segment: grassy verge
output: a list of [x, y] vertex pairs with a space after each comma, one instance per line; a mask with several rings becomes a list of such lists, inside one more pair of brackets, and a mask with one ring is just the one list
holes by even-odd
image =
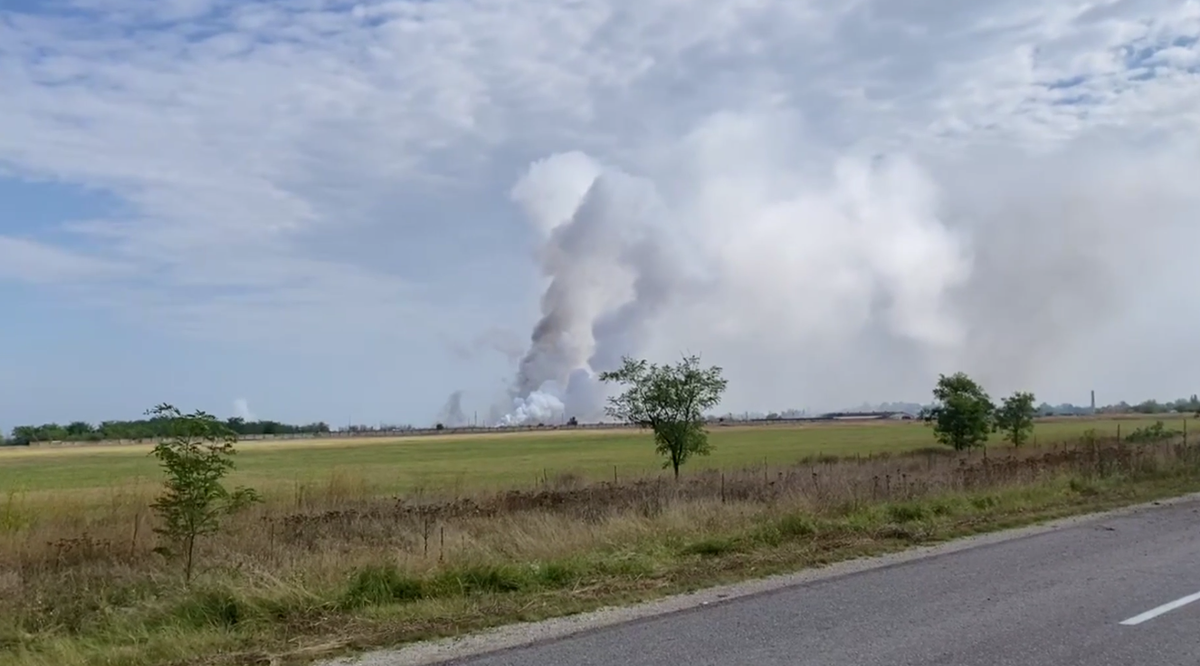
[[677, 486], [656, 480], [454, 500], [420, 503], [383, 500], [330, 510], [265, 508], [244, 517], [206, 545], [204, 573], [192, 587], [181, 586], [176, 566], [148, 552], [151, 547], [97, 519], [84, 536], [42, 546], [32, 540], [0, 554], [0, 666], [303, 663], [321, 656], [470, 631], [505, 623], [557, 616], [938, 541], [1200, 490], [1200, 448], [1174, 443], [1140, 447], [1090, 444], [1086, 446], [1023, 451], [985, 460], [928, 453], [877, 460], [823, 461], [766, 474], [760, 470], [697, 477]]

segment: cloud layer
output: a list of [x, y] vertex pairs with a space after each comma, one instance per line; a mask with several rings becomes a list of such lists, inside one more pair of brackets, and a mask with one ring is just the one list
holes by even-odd
[[[77, 220], [62, 228], [0, 237], [0, 274], [191, 335], [304, 351], [348, 344], [380, 356], [412, 358], [414, 392], [443, 396], [462, 387], [463, 374], [450, 378], [394, 331], [450, 334], [444, 356], [492, 346], [531, 326], [544, 286], [537, 277], [555, 257], [531, 256], [597, 181], [607, 183], [608, 221], [639, 219], [620, 231], [598, 222], [589, 240], [624, 239], [576, 278], [603, 304], [583, 299], [575, 340], [643, 328], [613, 348], [665, 358], [690, 349], [728, 367], [731, 408], [839, 405], [846, 401], [924, 396], [932, 372], [965, 366], [1008, 385], [1064, 394], [1102, 380], [1109, 392], [1186, 390], [1175, 381], [1124, 387], [1177, 352], [1170, 348], [1114, 360], [1112, 345], [1156, 335], [1179, 341], [1200, 325], [1194, 312], [1156, 323], [1145, 299], [1166, 303], [1197, 275], [1184, 254], [1163, 250], [1194, 239], [1187, 223], [1200, 209], [1186, 175], [1196, 171], [1200, 97], [1200, 2], [1186, 1], [929, 3], [893, 0], [825, 2], [587, 0], [549, 7], [514, 0], [418, 2], [74, 0], [36, 12], [0, 11], [0, 173], [111, 190], [129, 208], [114, 218]], [[617, 311], [633, 291], [628, 272], [630, 257], [615, 253], [636, 229], [660, 239], [640, 246], [673, 255], [641, 258], [645, 267], [671, 266], [669, 297]], [[419, 398], [420, 418], [432, 418], [444, 398]], [[590, 343], [563, 351], [587, 359]]]

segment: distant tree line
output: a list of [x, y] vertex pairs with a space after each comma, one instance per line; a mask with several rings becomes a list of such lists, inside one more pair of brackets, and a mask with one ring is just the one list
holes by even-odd
[[[1171, 401], [1160, 402], [1153, 399], [1148, 400], [1132, 405], [1124, 401], [1109, 405], [1099, 406], [1094, 411], [1099, 414], [1155, 414], [1178, 413], [1195, 413], [1200, 412], [1200, 397], [1194, 394], [1187, 398], [1181, 398]], [[1042, 402], [1037, 409], [1040, 416], [1086, 415], [1091, 413], [1091, 406], [1079, 406], [1068, 403], [1057, 405], [1052, 405]]]
[[[109, 420], [96, 425], [82, 421], [61, 424], [53, 423], [14, 427], [7, 439], [0, 432], [0, 446], [9, 445], [21, 446], [41, 442], [91, 442], [111, 440], [144, 440], [164, 437], [165, 419], [148, 418], [137, 420]], [[324, 422], [297, 425], [268, 420], [247, 421], [239, 417], [230, 417], [222, 423], [238, 436], [291, 435], [315, 435], [332, 432], [330, 426]], [[1152, 399], [1132, 405], [1124, 402], [1096, 407], [1097, 414], [1137, 414], [1200, 413], [1200, 396], [1194, 394], [1189, 397], [1163, 402]], [[1036, 407], [1037, 416], [1059, 416], [1086, 415], [1092, 412], [1090, 406], [1079, 406], [1069, 403], [1054, 405], [1043, 402]], [[791, 409], [779, 412], [727, 414], [719, 420], [736, 421], [747, 419], [779, 419], [800, 418], [810, 415], [804, 410]], [[925, 406], [914, 403], [884, 403], [880, 405], [863, 405], [859, 411], [894, 411], [920, 415], [935, 407], [937, 403]], [[413, 425], [381, 425], [352, 425], [343, 429], [354, 434], [415, 430]]]
[[[110, 440], [133, 440], [156, 439], [166, 436], [173, 421], [162, 417], [123, 421], [104, 421], [97, 425], [82, 421], [76, 421], [65, 425], [54, 423], [13, 427], [10, 437], [4, 440], [4, 444], [21, 446], [42, 442], [94, 442]], [[224, 426], [238, 436], [285, 435], [316, 435], [330, 432], [330, 427], [323, 422], [300, 425], [290, 424], [267, 420], [248, 421], [239, 417], [230, 417], [223, 422]]]
[[[1193, 414], [1200, 413], [1200, 397], [1194, 394], [1188, 398], [1181, 398], [1170, 401], [1147, 400], [1136, 404], [1130, 404], [1124, 401], [1109, 405], [1097, 406], [1095, 410], [1096, 414], [1161, 414], [1176, 413]], [[886, 402], [879, 404], [865, 403], [855, 408], [840, 411], [877, 412], [901, 412], [917, 416], [936, 406], [936, 402], [925, 405], [907, 402]], [[802, 418], [816, 415], [803, 410], [792, 409], [778, 412], [755, 412], [727, 413], [712, 420], [734, 421], [753, 420], [773, 420]], [[1043, 401], [1036, 408], [1036, 416], [1084, 416], [1092, 413], [1092, 409], [1088, 404], [1083, 406], [1067, 403], [1053, 405]]]

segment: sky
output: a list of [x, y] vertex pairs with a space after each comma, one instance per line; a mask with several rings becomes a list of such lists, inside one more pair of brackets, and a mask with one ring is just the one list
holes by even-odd
[[[1198, 391], [1200, 307], [1194, 297], [1200, 205], [1200, 3], [1196, 0], [1099, 2], [902, 0], [379, 0], [0, 0], [0, 429], [29, 422], [134, 418], [155, 404], [288, 421], [430, 424], [458, 391], [466, 418], [495, 418], [548, 391], [569, 404], [566, 373], [624, 354], [666, 361], [692, 351], [723, 367], [730, 384], [722, 410], [835, 409], [867, 401], [926, 400], [939, 372], [970, 371], [996, 395], [1024, 388], [1051, 402], [1178, 397]], [[530, 343], [538, 320], [569, 322], [540, 346]]]

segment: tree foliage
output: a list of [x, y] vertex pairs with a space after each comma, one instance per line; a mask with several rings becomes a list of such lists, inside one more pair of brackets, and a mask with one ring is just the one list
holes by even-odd
[[237, 436], [225, 423], [200, 410], [186, 416], [170, 404], [161, 404], [148, 412], [163, 425], [164, 437], [152, 451], [165, 473], [164, 490], [151, 506], [162, 522], [154, 530], [169, 543], [163, 551], [184, 558], [185, 581], [192, 578], [197, 538], [219, 531], [223, 516], [260, 499], [253, 489], [239, 488], [231, 492], [221, 483], [226, 474], [234, 469], [233, 455]]
[[727, 386], [720, 367], [703, 368], [697, 355], [683, 357], [680, 363], [660, 365], [624, 357], [620, 369], [600, 374], [600, 381], [622, 384], [626, 388], [620, 395], [610, 398], [606, 411], [612, 418], [653, 430], [657, 453], [666, 458], [663, 467], [670, 467], [678, 479], [680, 467], [693, 455], [707, 455], [710, 451], [703, 413], [718, 404]]
[[992, 425], [992, 418], [995, 407], [987, 393], [980, 385], [964, 373], [959, 372], [949, 376], [941, 375], [933, 391], [935, 405], [923, 414], [924, 420], [933, 426], [938, 441], [957, 450], [963, 450], [981, 445], [987, 441]]
[[[151, 416], [151, 418], [138, 420], [111, 420], [95, 425], [79, 420], [66, 425], [55, 423], [19, 426], [13, 428], [11, 442], [15, 445], [27, 445], [42, 442], [56, 442], [67, 441], [76, 442], [155, 439], [167, 436], [168, 420], [161, 417]], [[223, 422], [231, 431], [239, 436], [307, 434], [321, 434], [330, 432], [330, 427], [324, 422], [301, 425], [296, 425], [267, 420], [263, 421], [246, 421], [239, 417], [231, 417]]]
[[1037, 414], [1034, 395], [1029, 392], [1018, 391], [1002, 400], [1002, 404], [995, 414], [995, 427], [1004, 433], [1005, 438], [1014, 445], [1018, 447], [1027, 442], [1032, 435], [1034, 428], [1034, 420]]

